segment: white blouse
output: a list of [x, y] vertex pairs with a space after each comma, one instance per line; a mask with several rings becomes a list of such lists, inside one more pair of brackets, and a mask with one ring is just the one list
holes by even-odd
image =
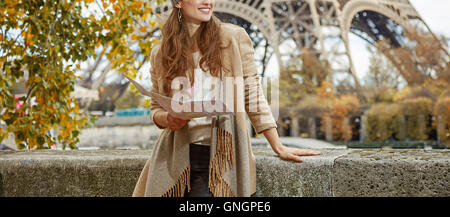
[[[194, 71], [194, 83], [192, 87], [187, 91], [191, 94], [191, 99], [196, 100], [213, 100], [213, 91], [211, 83], [213, 78], [211, 74], [202, 70], [199, 65], [200, 54], [198, 50], [197, 52], [193, 53], [193, 56], [196, 67]], [[204, 145], [210, 145], [211, 140], [211, 117], [201, 117], [197, 118], [193, 118], [187, 123], [190, 140], [190, 143], [194, 143]], [[189, 80], [189, 76], [187, 76]]]

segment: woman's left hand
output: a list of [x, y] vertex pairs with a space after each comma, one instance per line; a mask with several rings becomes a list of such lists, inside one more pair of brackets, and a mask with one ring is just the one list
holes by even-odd
[[302, 156], [313, 156], [322, 154], [320, 152], [309, 149], [303, 149], [290, 147], [282, 146], [282, 147], [278, 153], [278, 155], [281, 159], [286, 160], [288, 160], [298, 162], [302, 162], [302, 159], [299, 157]]

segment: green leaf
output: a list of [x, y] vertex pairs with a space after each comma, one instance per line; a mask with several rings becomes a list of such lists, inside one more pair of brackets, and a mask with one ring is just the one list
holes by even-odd
[[39, 146], [43, 146], [45, 142], [45, 138], [41, 136], [39, 136], [37, 137], [37, 141], [39, 145]]
[[74, 137], [78, 137], [78, 136], [80, 133], [81, 132], [77, 130], [73, 130], [75, 131], [72, 131], [72, 136]]

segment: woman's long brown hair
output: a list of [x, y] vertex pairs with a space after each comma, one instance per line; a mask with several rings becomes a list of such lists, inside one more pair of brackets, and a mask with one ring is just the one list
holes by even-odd
[[[178, 19], [178, 11], [182, 9], [174, 7], [161, 30], [162, 34], [161, 46], [158, 55], [160, 55], [163, 72], [161, 81], [163, 86], [164, 95], [169, 95], [171, 90], [171, 84], [173, 79], [179, 76], [186, 77], [187, 71], [192, 85], [194, 81], [194, 69], [195, 65], [193, 57], [193, 50], [197, 47], [202, 57], [199, 62], [201, 69], [207, 72], [208, 68], [212, 76], [218, 77], [219, 73], [222, 68], [222, 51], [220, 33], [220, 29], [221, 21], [213, 15], [208, 22], [202, 22], [194, 35], [190, 38], [187, 24], [183, 16], [180, 23]], [[177, 0], [172, 0], [172, 5], [175, 6]]]

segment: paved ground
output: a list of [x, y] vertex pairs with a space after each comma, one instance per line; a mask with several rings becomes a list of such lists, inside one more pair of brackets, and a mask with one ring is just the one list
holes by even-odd
[[[306, 138], [296, 137], [280, 137], [282, 144], [289, 146], [293, 146], [302, 148], [315, 149], [331, 148], [344, 149], [347, 147], [343, 146], [339, 146], [319, 140]], [[252, 144], [265, 146], [270, 147], [269, 144], [265, 138], [261, 138], [251, 138]]]

